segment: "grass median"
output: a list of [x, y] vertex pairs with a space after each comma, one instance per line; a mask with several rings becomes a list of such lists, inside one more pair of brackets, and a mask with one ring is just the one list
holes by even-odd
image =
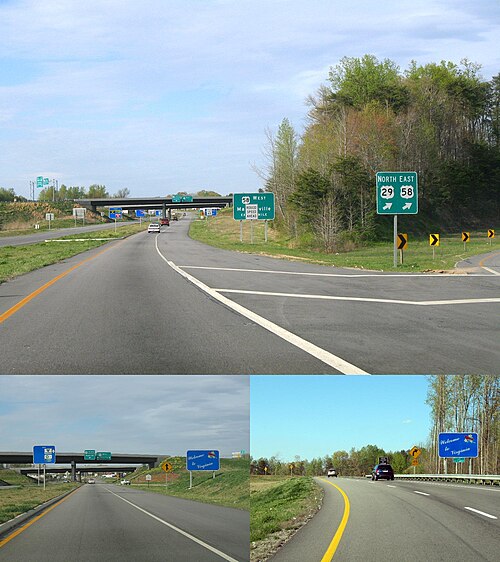
[[[66, 242], [51, 241], [19, 246], [6, 246], [0, 248], [0, 283], [29, 272], [61, 261], [86, 251], [103, 245], [110, 241], [133, 235], [146, 229], [148, 224], [137, 224], [121, 227], [117, 231], [111, 230], [87, 232], [83, 234], [65, 235], [60, 238]], [[104, 240], [91, 240], [97, 237]]]
[[[232, 219], [232, 209], [222, 210], [216, 217], [193, 221], [190, 230], [191, 238], [215, 247], [232, 250], [337, 267], [348, 267], [384, 271], [395, 270], [407, 272], [446, 271], [452, 270], [456, 263], [472, 256], [490, 252], [497, 249], [494, 239], [488, 239], [487, 232], [471, 232], [470, 241], [464, 245], [461, 238], [461, 233], [441, 235], [439, 247], [431, 247], [428, 236], [424, 238], [413, 238], [409, 236], [407, 249], [403, 251], [403, 263], [400, 265], [400, 254], [398, 250], [398, 267], [393, 266], [393, 242], [373, 242], [347, 252], [327, 253], [315, 248], [299, 246], [300, 241], [283, 236], [269, 226], [268, 231], [268, 243], [264, 241], [264, 221], [243, 221], [243, 242], [240, 241], [240, 223]], [[251, 222], [253, 222], [253, 243], [250, 242], [251, 236]]]
[[315, 514], [320, 507], [323, 495], [321, 488], [309, 477], [265, 476], [251, 476], [250, 483], [251, 494], [250, 499], [250, 538], [252, 545], [252, 559], [266, 559], [277, 547], [289, 538]]
[[70, 482], [66, 483], [58, 483], [48, 482], [45, 491], [42, 484], [39, 486], [35, 483], [33, 483], [23, 476], [10, 470], [0, 470], [0, 479], [18, 487], [0, 486], [0, 524], [10, 520], [17, 516], [26, 512], [34, 508], [79, 486], [79, 484]]

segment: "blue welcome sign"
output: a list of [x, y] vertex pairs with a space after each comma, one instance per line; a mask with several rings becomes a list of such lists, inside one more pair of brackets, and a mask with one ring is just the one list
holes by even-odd
[[476, 458], [478, 455], [478, 434], [473, 432], [458, 432], [453, 433], [439, 433], [439, 457], [444, 458]]

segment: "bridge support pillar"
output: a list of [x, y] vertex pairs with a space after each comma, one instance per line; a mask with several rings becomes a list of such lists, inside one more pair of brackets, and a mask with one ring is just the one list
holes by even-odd
[[76, 481], [77, 480], [76, 475], [76, 461], [72, 460], [74, 461], [71, 461], [71, 479], [72, 481]]
[[167, 209], [166, 204], [167, 203], [163, 202], [162, 207], [162, 218], [167, 218]]

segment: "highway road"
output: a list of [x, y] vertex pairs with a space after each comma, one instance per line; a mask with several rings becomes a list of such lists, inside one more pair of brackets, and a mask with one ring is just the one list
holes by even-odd
[[331, 373], [358, 374], [499, 373], [500, 358], [498, 313], [500, 298], [500, 252], [481, 258], [487, 267], [468, 264], [466, 275], [414, 275], [382, 273], [327, 267], [211, 248], [187, 237], [189, 221], [185, 219], [163, 228], [159, 235], [144, 232], [0, 285], [0, 373], [48, 374], [207, 373], [213, 374], [240, 373]]
[[416, 560], [468, 562], [497, 561], [500, 548], [500, 489], [489, 487], [403, 481], [377, 481], [341, 478], [317, 478], [317, 482], [324, 489], [325, 495], [322, 509], [272, 558], [272, 562], [327, 562], [332, 559], [339, 562], [389, 560], [401, 562], [412, 562]]
[[232, 562], [249, 560], [249, 513], [244, 511], [217, 506], [102, 483], [84, 485], [10, 540], [0, 538], [0, 561], [29, 562], [35, 560], [39, 562], [87, 562], [166, 561]]
[[[10, 236], [0, 237], [0, 247], [7, 246], [16, 246], [32, 244], [42, 242], [47, 239], [53, 239], [71, 235], [110, 229], [114, 229], [116, 224], [112, 223], [108, 223], [88, 225], [84, 227], [79, 227], [59, 229], [53, 229], [49, 231], [42, 231], [44, 232], [35, 231], [31, 234], [20, 235], [16, 236]], [[117, 222], [116, 227], [127, 226], [136, 221], [128, 221], [126, 222]]]

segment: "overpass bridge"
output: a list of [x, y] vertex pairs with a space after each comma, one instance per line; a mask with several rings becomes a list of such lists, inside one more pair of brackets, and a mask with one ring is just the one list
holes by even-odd
[[98, 207], [120, 207], [125, 210], [162, 210], [162, 217], [170, 216], [172, 209], [186, 210], [187, 209], [213, 207], [222, 208], [232, 204], [232, 196], [217, 196], [212, 197], [192, 197], [192, 201], [174, 201], [172, 197], [152, 197], [130, 198], [96, 198], [76, 199], [74, 202], [96, 212]]
[[[56, 451], [56, 463], [47, 465], [47, 472], [58, 472], [58, 465], [63, 464], [70, 465], [72, 480], [76, 480], [77, 474], [77, 470], [89, 472], [100, 472], [97, 468], [103, 466], [104, 462], [107, 466], [102, 472], [106, 472], [113, 471], [118, 472], [114, 465], [128, 466], [127, 470], [121, 470], [124, 472], [131, 468], [130, 465], [147, 465], [151, 469], [158, 465], [161, 460], [166, 456], [112, 453], [111, 459], [105, 461], [101, 460], [84, 460], [84, 453], [68, 453]], [[33, 464], [33, 451], [28, 452], [0, 452], [0, 464]], [[67, 468], [60, 470], [65, 473]]]

